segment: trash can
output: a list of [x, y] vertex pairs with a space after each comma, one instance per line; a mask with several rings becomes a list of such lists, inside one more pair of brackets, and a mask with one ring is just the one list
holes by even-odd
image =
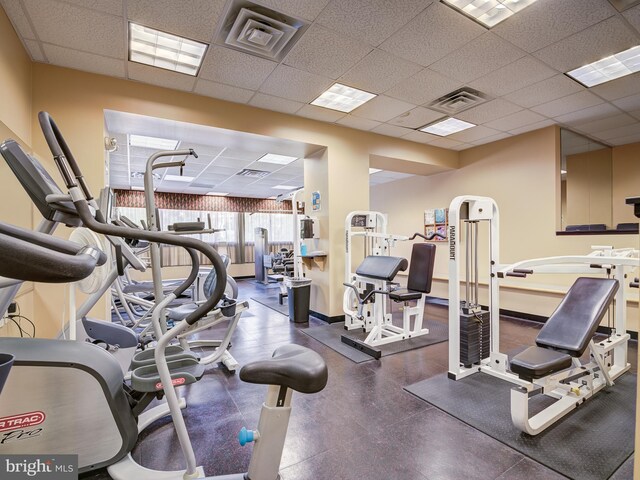
[[311, 280], [304, 278], [285, 278], [285, 285], [287, 289], [289, 316], [290, 320], [296, 323], [304, 323], [309, 321], [310, 298]]

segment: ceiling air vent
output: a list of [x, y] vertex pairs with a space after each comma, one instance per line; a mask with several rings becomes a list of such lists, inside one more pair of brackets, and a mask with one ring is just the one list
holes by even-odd
[[222, 21], [216, 37], [216, 44], [227, 46], [251, 54], [277, 61], [281, 61], [308, 26], [307, 22], [278, 12], [245, 0], [234, 0], [228, 7]]
[[262, 178], [270, 174], [270, 172], [269, 171], [265, 171], [250, 169], [244, 169], [235, 175], [240, 176], [254, 178]]
[[487, 101], [488, 97], [484, 94], [468, 87], [464, 87], [441, 97], [429, 104], [429, 108], [448, 115], [452, 116], [470, 108], [477, 106]]

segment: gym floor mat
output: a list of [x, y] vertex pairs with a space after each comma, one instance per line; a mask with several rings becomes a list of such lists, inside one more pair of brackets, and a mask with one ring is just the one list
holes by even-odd
[[[367, 361], [374, 359], [371, 356], [356, 349], [346, 344], [341, 341], [341, 336], [345, 334], [363, 341], [367, 334], [359, 331], [353, 331], [349, 332], [344, 329], [344, 321], [332, 324], [316, 326], [299, 330], [307, 335], [315, 339], [358, 364]], [[448, 327], [446, 324], [432, 320], [424, 320], [423, 326], [431, 331], [429, 334], [377, 347], [381, 350], [382, 357], [423, 347], [447, 341], [448, 337]]]
[[636, 376], [628, 373], [617, 379], [614, 386], [602, 391], [542, 433], [533, 437], [523, 433], [512, 425], [510, 410], [510, 391], [512, 384], [488, 375], [479, 373], [458, 381], [449, 380], [444, 373], [404, 388], [412, 394], [538, 462], [570, 478], [585, 480], [597, 480], [608, 479], [634, 452]]
[[275, 292], [269, 295], [255, 295], [251, 297], [251, 299], [288, 317], [289, 313], [288, 308], [287, 299], [284, 299], [284, 305], [279, 304], [277, 292], [276, 294]]

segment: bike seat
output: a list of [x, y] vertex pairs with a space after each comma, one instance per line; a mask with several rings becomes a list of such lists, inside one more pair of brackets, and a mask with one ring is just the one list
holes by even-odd
[[253, 362], [246, 365], [240, 371], [240, 379], [249, 383], [271, 385], [277, 385], [290, 388], [301, 393], [315, 393], [321, 391], [326, 385], [328, 377], [328, 370], [325, 362], [319, 354], [309, 348], [293, 344], [278, 347], [274, 352], [272, 358], [266, 360]]

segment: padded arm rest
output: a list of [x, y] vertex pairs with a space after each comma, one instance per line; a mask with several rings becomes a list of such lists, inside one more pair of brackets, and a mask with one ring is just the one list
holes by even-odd
[[382, 256], [367, 256], [356, 270], [356, 274], [363, 277], [388, 281], [392, 281], [399, 271], [405, 271], [408, 267], [408, 261], [404, 258], [400, 257]]

